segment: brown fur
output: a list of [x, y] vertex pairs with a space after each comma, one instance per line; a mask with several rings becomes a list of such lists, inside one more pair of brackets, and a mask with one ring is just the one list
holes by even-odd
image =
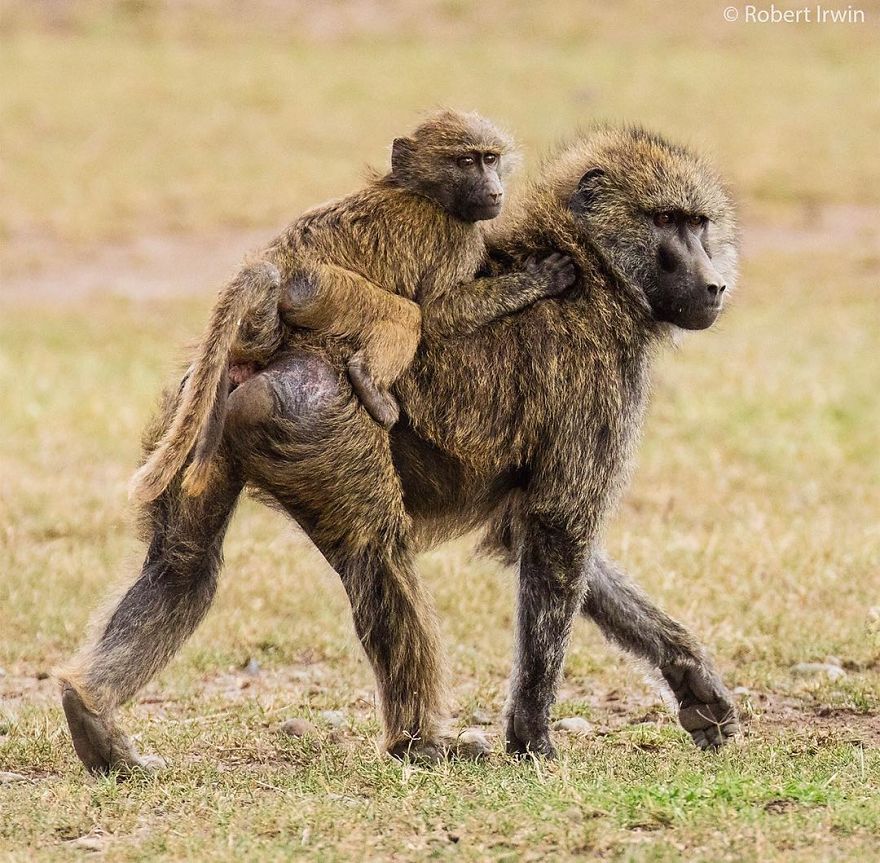
[[[144, 503], [157, 497], [182, 467], [194, 445], [198, 446], [182, 483], [186, 494], [201, 494], [207, 486], [225, 411], [227, 390], [224, 374], [230, 362], [253, 360], [265, 365], [278, 346], [282, 327], [276, 311], [279, 302], [289, 324], [352, 340], [358, 349], [351, 360], [350, 370], [359, 395], [374, 409], [385, 426], [396, 421], [396, 405], [386, 391], [410, 364], [420, 337], [421, 315], [415, 301], [428, 304], [454, 285], [470, 280], [486, 254], [482, 226], [457, 216], [465, 191], [455, 158], [469, 153], [494, 153], [500, 158], [514, 155], [512, 142], [489, 121], [477, 115], [443, 110], [426, 121], [407, 139], [397, 139], [392, 172], [374, 179], [361, 191], [306, 212], [269, 246], [258, 263], [250, 265], [220, 292], [182, 393], [179, 407], [169, 427], [130, 484], [132, 497]], [[521, 304], [536, 299], [531, 285]], [[515, 158], [502, 161], [504, 169], [510, 168]]]
[[672, 328], [655, 317], [658, 258], [650, 216], [657, 208], [708, 216], [705, 243], [729, 288], [734, 276], [736, 248], [732, 203], [715, 173], [691, 153], [638, 129], [606, 129], [577, 139], [550, 161], [524, 195], [522, 205], [490, 247], [492, 276], [437, 298], [435, 315], [469, 305], [461, 296], [502, 297], [494, 288], [537, 256], [560, 251], [577, 261], [580, 283], [561, 299], [539, 303], [461, 336], [427, 334], [412, 367], [395, 386], [405, 415], [389, 436], [355, 406], [344, 370], [344, 351], [332, 340], [302, 331], [290, 337], [285, 354], [233, 392], [217, 470], [204, 497], [192, 501], [173, 485], [146, 510], [150, 550], [140, 579], [122, 599], [96, 644], [83, 653], [68, 678], [85, 703], [100, 709], [100, 723], [73, 701], [67, 716], [81, 759], [102, 768], [133, 763], [112, 720], [112, 708], [144, 683], [187, 637], [211, 600], [224, 530], [243, 482], [296, 519], [340, 575], [350, 598], [356, 630], [377, 675], [389, 749], [433, 756], [444, 749], [445, 692], [436, 614], [412, 567], [415, 551], [477, 527], [487, 529], [487, 548], [520, 563], [516, 653], [506, 714], [508, 751], [553, 755], [548, 722], [574, 615], [580, 612], [595, 621], [610, 638], [656, 667], [675, 694], [681, 723], [700, 747], [720, 746], [738, 727], [729, 696], [697, 640], [652, 604], [601, 552], [601, 529], [625, 481], [647, 398], [651, 357]]

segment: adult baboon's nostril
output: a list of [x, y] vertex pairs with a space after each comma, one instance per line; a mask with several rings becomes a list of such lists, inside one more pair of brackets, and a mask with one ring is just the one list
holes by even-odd
[[726, 285], [720, 285], [711, 283], [707, 286], [707, 290], [710, 296], [714, 299], [719, 299], [726, 289]]

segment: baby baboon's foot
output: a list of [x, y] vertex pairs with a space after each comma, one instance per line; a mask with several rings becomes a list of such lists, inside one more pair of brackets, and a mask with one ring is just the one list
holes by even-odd
[[389, 748], [390, 755], [401, 760], [407, 760], [424, 765], [431, 766], [450, 760], [465, 760], [476, 761], [487, 757], [491, 751], [491, 744], [481, 732], [473, 730], [466, 730], [456, 735], [444, 735], [424, 740], [417, 738], [406, 738]]
[[679, 708], [678, 717], [680, 724], [691, 736], [695, 744], [701, 749], [718, 749], [739, 732], [739, 725], [735, 709], [730, 696], [717, 674], [708, 666], [673, 665], [661, 669], [661, 673], [672, 690]]
[[312, 277], [304, 273], [297, 273], [283, 285], [278, 307], [279, 312], [283, 320], [294, 327], [302, 325], [296, 315], [313, 301], [318, 291], [318, 285]]
[[62, 693], [62, 704], [71, 734], [76, 754], [90, 772], [97, 775], [106, 774], [115, 770], [125, 774], [137, 769], [152, 772], [165, 766], [164, 760], [156, 756], [142, 756], [137, 753], [127, 736], [111, 722], [88, 710], [76, 690], [70, 686], [64, 686]]
[[350, 381], [357, 396], [374, 420], [388, 430], [399, 420], [399, 407], [397, 401], [389, 392], [379, 389], [366, 367], [362, 358], [356, 354], [349, 360], [347, 368]]
[[514, 709], [510, 714], [507, 721], [506, 736], [506, 753], [522, 758], [531, 755], [552, 759], [556, 758], [557, 752], [551, 740], [547, 721], [540, 718], [530, 716], [528, 711], [521, 709]]

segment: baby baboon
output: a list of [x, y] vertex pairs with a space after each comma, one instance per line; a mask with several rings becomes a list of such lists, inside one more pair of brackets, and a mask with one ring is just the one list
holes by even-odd
[[374, 178], [364, 190], [306, 212], [269, 246], [259, 262], [249, 265], [221, 292], [195, 360], [183, 386], [172, 422], [132, 481], [132, 495], [143, 501], [155, 499], [174, 477], [195, 445], [195, 454], [185, 474], [183, 491], [197, 495], [205, 489], [225, 414], [229, 363], [237, 375], [250, 364], [264, 364], [279, 348], [283, 333], [278, 308], [288, 324], [351, 340], [358, 347], [347, 363], [353, 389], [373, 417], [387, 428], [398, 419], [397, 403], [387, 390], [412, 361], [421, 333], [421, 304], [426, 310], [426, 326], [466, 330], [566, 288], [574, 279], [573, 267], [559, 256], [526, 263], [527, 274], [505, 280], [503, 303], [458, 305], [455, 319], [430, 316], [432, 304], [452, 287], [471, 280], [485, 258], [485, 237], [479, 222], [495, 218], [501, 211], [503, 193], [501, 178], [515, 160], [511, 140], [480, 115], [445, 111], [434, 114], [409, 137], [394, 140], [390, 174]]
[[[568, 294], [495, 321], [464, 337], [440, 338], [427, 333], [413, 365], [395, 387], [405, 417], [388, 435], [353, 406], [338, 351], [331, 340], [289, 345], [287, 353], [233, 392], [216, 471], [204, 496], [189, 499], [174, 485], [147, 509], [150, 550], [140, 578], [121, 600], [95, 643], [81, 654], [65, 677], [64, 705], [79, 757], [94, 771], [143, 763], [113, 721], [113, 710], [167, 662], [206, 612], [213, 598], [223, 536], [243, 483], [250, 483], [295, 518], [339, 573], [350, 598], [356, 630], [376, 673], [390, 750], [435, 756], [445, 750], [443, 668], [434, 609], [412, 566], [415, 551], [482, 525], [487, 529], [486, 547], [520, 563], [516, 655], [507, 711], [507, 748], [514, 753], [554, 754], [547, 722], [575, 613], [591, 617], [608, 637], [658, 668], [676, 697], [681, 723], [700, 747], [718, 747], [738, 728], [731, 700], [699, 641], [653, 605], [601, 552], [601, 529], [624, 481], [647, 399], [650, 361], [656, 346], [675, 327], [703, 329], [715, 321], [735, 274], [736, 246], [732, 202], [716, 174], [691, 153], [642, 130], [611, 128], [583, 137], [558, 153], [527, 191], [517, 214], [490, 249], [492, 269], [501, 280], [534, 256], [561, 253], [573, 258], [581, 277]], [[464, 290], [446, 293], [436, 304], [454, 307]]]

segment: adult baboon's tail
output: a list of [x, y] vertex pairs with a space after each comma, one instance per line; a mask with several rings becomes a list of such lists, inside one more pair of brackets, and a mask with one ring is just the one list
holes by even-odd
[[[213, 438], [217, 428], [222, 429], [225, 407], [227, 374], [231, 351], [244, 318], [253, 307], [266, 300], [267, 293], [280, 288], [280, 273], [273, 264], [264, 261], [247, 266], [221, 290], [180, 396], [179, 402], [171, 423], [146, 461], [134, 475], [129, 486], [130, 497], [142, 503], [153, 500], [161, 494], [181, 469], [209, 421], [214, 428], [206, 432], [207, 438]], [[201, 493], [210, 478], [212, 446], [199, 446], [200, 458], [191, 464], [184, 479], [184, 492], [193, 495]]]

